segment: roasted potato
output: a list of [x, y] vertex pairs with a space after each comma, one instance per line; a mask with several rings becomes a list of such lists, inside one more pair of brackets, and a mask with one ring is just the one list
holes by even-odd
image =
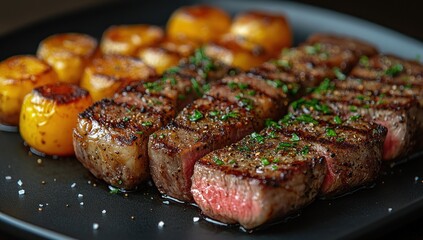
[[148, 65], [154, 68], [158, 74], [162, 74], [165, 70], [173, 66], [177, 65], [182, 58], [186, 58], [190, 56], [194, 53], [195, 49], [199, 47], [199, 44], [191, 41], [184, 41], [166, 40], [157, 46], [149, 47], [139, 50], [138, 57], [142, 60]]
[[61, 34], [53, 35], [43, 40], [39, 45], [37, 52], [38, 57], [44, 60], [54, 68], [59, 77], [59, 81], [68, 83], [79, 84], [83, 71], [85, 67], [91, 59], [96, 51], [97, 45], [97, 40], [90, 36], [84, 34], [74, 33], [65, 33]]
[[269, 54], [259, 45], [249, 42], [242, 38], [238, 38], [238, 37], [231, 34], [227, 34], [219, 40], [215, 42], [210, 43], [205, 46], [205, 51], [206, 55], [214, 59], [219, 60], [229, 65], [241, 68], [241, 69], [246, 70], [259, 65], [270, 58]]
[[67, 83], [56, 83], [41, 86], [36, 88], [25, 97], [21, 110], [19, 127], [21, 135], [25, 142], [32, 148], [41, 153], [49, 155], [65, 156], [69, 156], [74, 154], [72, 135], [73, 130], [76, 126], [78, 114], [90, 106], [92, 103], [91, 97], [87, 91], [75, 85]]
[[131, 56], [136, 56], [138, 52], [141, 48], [152, 46], [160, 42], [164, 39], [164, 31], [159, 27], [151, 25], [138, 24], [136, 25], [118, 25], [109, 27], [104, 33], [101, 40], [100, 46], [102, 54], [113, 54]]
[[277, 56], [283, 48], [292, 46], [292, 33], [289, 24], [283, 15], [257, 11], [248, 11], [240, 14], [236, 16], [231, 26], [230, 31], [233, 34], [255, 44], [261, 45], [267, 51], [275, 56]]
[[0, 123], [6, 125], [13, 126], [17, 126], [19, 122], [19, 116], [23, 99], [33, 88], [50, 83], [54, 83], [58, 81], [58, 76], [51, 66], [42, 60], [39, 59], [34, 56], [26, 55], [21, 55], [8, 58], [0, 63]]
[[194, 6], [188, 6], [177, 9], [170, 17], [167, 24], [167, 35], [174, 40], [184, 40], [186, 39], [201, 43], [205, 43], [212, 40], [216, 40], [223, 34], [229, 30], [231, 22], [230, 16], [221, 9], [214, 7], [202, 5], [198, 5]]
[[95, 101], [108, 97], [112, 97], [115, 92], [119, 90], [130, 82], [135, 81], [150, 81], [156, 74], [155, 70], [148, 66], [142, 61], [133, 57], [118, 55], [106, 55], [100, 58], [93, 59], [90, 65], [86, 67], [80, 85], [89, 91], [92, 98]]
[[167, 49], [160, 47], [151, 47], [143, 49], [139, 52], [139, 58], [142, 60], [148, 65], [154, 68], [159, 75], [160, 73], [160, 75], [167, 69], [178, 64], [181, 58], [181, 56], [176, 52], [167, 50]]

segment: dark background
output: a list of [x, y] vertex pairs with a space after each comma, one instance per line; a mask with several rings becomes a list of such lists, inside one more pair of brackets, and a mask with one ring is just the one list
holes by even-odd
[[[422, 10], [410, 1], [353, 1], [331, 0], [300, 0], [299, 2], [325, 8], [355, 16], [395, 30], [412, 37], [423, 41], [422, 18]], [[33, 2], [41, 2], [29, 9], [26, 3], [34, 1], [30, 0], [5, 1], [1, 0], [0, 6], [0, 35], [6, 33], [14, 28], [36, 21], [72, 10], [95, 4], [100, 4], [104, 2], [109, 2], [114, 0], [80, 0], [52, 1], [46, 0]], [[412, 221], [404, 227], [398, 228], [392, 228], [384, 230], [383, 238], [394, 239], [423, 239], [423, 215], [419, 214], [422, 216], [416, 221]], [[9, 239], [14, 239], [13, 237], [0, 233], [0, 240]], [[26, 16], [25, 21], [22, 19], [18, 22], [16, 19], [19, 14]], [[33, 17], [27, 17], [32, 11]], [[7, 28], [1, 29], [1, 26], [10, 26]], [[6, 12], [10, 14], [5, 15]], [[10, 27], [12, 25], [17, 27]]]

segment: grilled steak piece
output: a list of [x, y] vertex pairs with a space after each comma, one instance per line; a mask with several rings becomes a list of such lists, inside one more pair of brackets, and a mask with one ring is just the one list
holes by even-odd
[[331, 112], [311, 115], [297, 112], [297, 115], [289, 114], [284, 117], [279, 123], [273, 122], [271, 126], [288, 135], [294, 136], [293, 140], [300, 141], [304, 141], [320, 155], [325, 157], [326, 161], [326, 175], [320, 191], [320, 196], [335, 196], [375, 180], [379, 173], [383, 150], [383, 145], [387, 129], [381, 125], [366, 121], [360, 118], [334, 114]]
[[386, 82], [390, 82], [407, 86], [409, 86], [412, 84], [419, 85], [423, 85], [423, 65], [415, 61], [406, 60], [395, 56], [389, 55], [377, 55], [370, 58], [362, 58], [359, 63], [351, 72], [351, 76], [362, 79], [367, 79], [375, 81]]
[[297, 48], [285, 49], [279, 59], [268, 62], [259, 67], [255, 68], [250, 71], [252, 74], [259, 75], [266, 79], [282, 79], [286, 82], [301, 82], [303, 86], [312, 87], [318, 85], [324, 78], [344, 78], [358, 61], [361, 55], [373, 56], [378, 51], [371, 45], [355, 39], [321, 34], [317, 34], [311, 36], [308, 40]]
[[151, 134], [164, 124], [167, 123], [174, 114], [174, 109], [170, 107], [159, 112], [157, 112], [142, 103], [137, 103], [133, 105], [126, 103], [118, 103], [112, 100], [105, 99], [97, 102], [85, 111], [80, 114], [77, 125], [73, 133], [73, 137], [75, 152], [78, 159], [93, 175], [117, 187], [128, 189], [132, 189], [149, 176], [148, 171], [147, 152], [146, 148], [149, 134]]
[[373, 121], [381, 125], [385, 126], [388, 130], [384, 145], [383, 160], [392, 160], [406, 155], [412, 151], [416, 143], [416, 134], [422, 125], [423, 117], [422, 109], [419, 107], [418, 103], [414, 98], [404, 97], [399, 97], [387, 96], [383, 94], [377, 95], [363, 95], [355, 91], [343, 90], [334, 90], [330, 91], [316, 91], [311, 95], [291, 105], [294, 109], [303, 108], [304, 113], [318, 111], [323, 112], [329, 110], [333, 112], [342, 113], [350, 117], [362, 117], [368, 121]]
[[271, 221], [282, 218], [308, 204], [315, 198], [323, 181], [325, 173], [324, 157], [320, 155], [304, 141], [292, 142], [292, 136], [269, 128], [259, 133], [254, 133], [246, 137], [239, 142], [211, 153], [198, 160], [195, 164], [191, 190], [195, 201], [205, 215], [226, 223], [240, 223], [244, 228], [251, 229]]
[[366, 79], [348, 77], [346, 80], [340, 81], [338, 80], [333, 82], [331, 87], [338, 89], [361, 91], [363, 95], [375, 95], [384, 94], [390, 96], [395, 96], [402, 97], [400, 96], [408, 97], [417, 98], [420, 106], [423, 107], [423, 85], [409, 84], [404, 84], [399, 82], [395, 84], [395, 81], [387, 81], [383, 82]]
[[161, 79], [151, 82], [133, 82], [128, 85], [111, 100], [105, 100], [94, 105], [79, 116], [77, 126], [74, 131], [74, 146], [77, 159], [97, 177], [102, 179], [110, 184], [121, 188], [130, 189], [134, 188], [149, 176], [149, 170], [147, 150], [148, 136], [169, 122], [175, 117], [177, 112], [190, 102], [203, 95], [204, 87], [208, 82], [222, 77], [229, 72], [235, 71], [226, 66], [206, 58], [201, 51], [197, 51], [195, 55], [179, 66], [168, 70]]
[[[211, 151], [218, 149], [237, 141], [253, 131], [257, 131], [263, 128], [266, 118], [278, 119], [285, 113], [289, 99], [289, 95], [298, 92], [298, 84], [286, 84], [278, 80], [264, 80], [251, 75], [240, 74], [236, 76], [227, 77], [218, 83], [213, 85], [205, 98], [196, 100], [189, 108], [185, 109], [175, 120], [164, 129], [155, 133], [159, 135], [170, 136], [163, 139], [151, 138], [149, 145], [149, 154], [152, 178], [161, 192], [178, 199], [186, 201], [192, 201], [192, 196], [190, 192], [191, 178], [194, 164], [198, 159]], [[198, 121], [189, 121], [188, 117], [192, 115], [197, 110], [205, 118]], [[206, 124], [206, 131], [201, 127]], [[203, 141], [194, 139], [204, 139]], [[178, 170], [183, 172], [178, 174]]]
[[216, 99], [211, 97], [207, 97], [196, 100], [188, 106], [169, 124], [165, 128], [154, 133], [150, 138], [148, 149], [150, 160], [150, 168], [152, 177], [160, 192], [184, 201], [192, 201], [192, 196], [190, 192], [192, 171], [195, 161], [206, 154], [212, 151], [223, 147], [231, 143], [239, 140], [246, 135], [256, 130], [261, 128], [263, 124], [257, 120], [252, 112], [233, 103], [223, 100]]

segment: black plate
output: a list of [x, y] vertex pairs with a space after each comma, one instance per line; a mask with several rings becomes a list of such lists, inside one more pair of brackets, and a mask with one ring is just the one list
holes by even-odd
[[[193, 218], [201, 215], [196, 207], [176, 203], [162, 199], [150, 182], [140, 187], [139, 191], [126, 195], [109, 193], [107, 185], [95, 179], [74, 159], [56, 159], [42, 158], [42, 164], [36, 163], [40, 157], [29, 155], [18, 133], [0, 132], [0, 229], [18, 237], [105, 239], [127, 238], [216, 239], [275, 239], [288, 238], [293, 239], [316, 238], [354, 238], [376, 233], [393, 225], [400, 225], [419, 216], [417, 211], [423, 210], [423, 157], [418, 155], [413, 157], [406, 163], [385, 171], [372, 189], [363, 189], [353, 194], [330, 200], [318, 200], [304, 209], [300, 216], [283, 223], [250, 234], [233, 227], [219, 226], [202, 220], [194, 223]], [[113, 24], [128, 23], [150, 23], [164, 25], [170, 14], [177, 6], [190, 4], [197, 1], [179, 1], [151, 0], [149, 1], [129, 1], [91, 9], [41, 23], [16, 32], [0, 39], [0, 60], [15, 54], [34, 53], [39, 41], [51, 34], [71, 31], [87, 33], [99, 38], [106, 27]], [[359, 37], [377, 45], [381, 51], [393, 53], [408, 58], [414, 58], [418, 54], [423, 55], [423, 44], [415, 40], [374, 24], [330, 11], [290, 2], [242, 1], [212, 1], [233, 13], [249, 9], [262, 9], [286, 13], [294, 29], [296, 42], [302, 41], [312, 32], [332, 32]], [[93, 230], [93, 223], [98, 223], [99, 229]], [[17, 194], [20, 189], [26, 190], [24, 195]], [[160, 221], [164, 222], [164, 228], [157, 227]], [[22, 187], [17, 184], [18, 180], [23, 182]], [[12, 179], [6, 180], [9, 175]]]

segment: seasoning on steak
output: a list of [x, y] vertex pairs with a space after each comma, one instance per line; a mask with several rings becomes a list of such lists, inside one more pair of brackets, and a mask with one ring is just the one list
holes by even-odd
[[[295, 136], [297, 141], [305, 141], [320, 155], [325, 157], [326, 161], [326, 176], [320, 191], [320, 196], [334, 196], [346, 192], [375, 180], [379, 173], [383, 151], [383, 145], [387, 129], [381, 125], [366, 121], [361, 118], [355, 116], [347, 117], [345, 115], [337, 114], [327, 109], [324, 111], [315, 111], [308, 113], [297, 111], [295, 115], [291, 113], [287, 115], [279, 121], [280, 126], [275, 122], [271, 123], [273, 128], [277, 128], [286, 134]], [[315, 101], [314, 106], [319, 109], [324, 109], [324, 106]]]
[[169, 120], [174, 114], [174, 109], [170, 107], [165, 115], [164, 112], [155, 112], [149, 107], [124, 103], [118, 103], [112, 100], [104, 99], [96, 103], [80, 114], [77, 125], [73, 133], [73, 137], [75, 152], [78, 159], [93, 175], [112, 185], [126, 189], [133, 189], [142, 181], [149, 177], [147, 157], [147, 147], [148, 136]]
[[195, 163], [191, 192], [196, 202], [204, 214], [214, 219], [227, 223], [240, 223], [244, 228], [251, 229], [271, 221], [282, 218], [310, 203], [316, 196], [323, 181], [325, 174], [324, 157], [315, 151], [310, 144], [304, 141], [298, 141], [292, 136], [271, 128], [267, 128], [259, 133], [254, 133], [246, 137], [239, 142], [208, 154]]
[[75, 152], [78, 160], [97, 177], [112, 185], [126, 189], [133, 189], [149, 176], [149, 167], [147, 149], [149, 135], [168, 123], [176, 115], [177, 111], [195, 99], [203, 95], [208, 82], [222, 77], [229, 72], [235, 71], [226, 66], [205, 57], [203, 51], [197, 51], [195, 55], [179, 66], [168, 70], [161, 79], [151, 82], [133, 82], [114, 96], [113, 100], [104, 100], [95, 104], [80, 115], [73, 135]]
[[293, 109], [302, 107], [304, 112], [318, 110], [314, 102], [318, 99], [322, 107], [321, 111], [325, 109], [329, 109], [334, 112], [342, 113], [349, 117], [361, 117], [368, 121], [373, 121], [387, 128], [388, 130], [384, 145], [383, 160], [391, 160], [405, 156], [412, 151], [416, 143], [416, 134], [422, 124], [423, 115], [422, 110], [419, 106], [417, 101], [413, 98], [407, 97], [400, 97], [388, 96], [384, 94], [374, 95], [364, 95], [360, 92], [345, 90], [335, 90], [325, 91], [316, 91], [309, 96], [293, 104]]
[[259, 67], [255, 68], [250, 71], [253, 74], [261, 76], [266, 79], [284, 79], [285, 82], [298, 82], [307, 87], [313, 87], [317, 85], [326, 78], [334, 79], [335, 78], [344, 78], [359, 60], [361, 55], [370, 56], [376, 54], [376, 50], [372, 45], [355, 39], [331, 35], [319, 34], [314, 34], [306, 42], [295, 48], [284, 49], [279, 59], [268, 62]]

